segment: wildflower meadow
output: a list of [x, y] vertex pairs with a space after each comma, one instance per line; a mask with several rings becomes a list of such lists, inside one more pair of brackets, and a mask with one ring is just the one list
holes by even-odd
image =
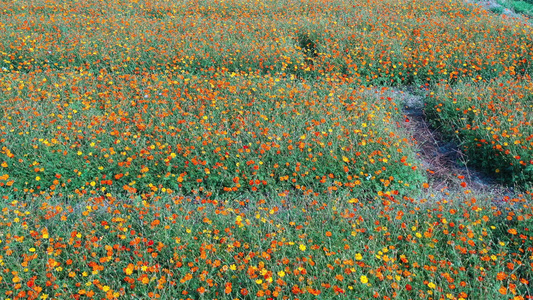
[[[461, 0], [156, 0], [15, 0], [0, 1], [0, 299], [533, 299], [533, 26], [527, 15], [517, 18], [497, 14]], [[445, 182], [434, 176], [435, 168], [420, 152], [422, 142], [414, 137], [400, 93], [414, 92], [424, 99], [420, 112], [428, 124], [463, 155]], [[473, 169], [489, 181], [480, 188], [468, 174]]]

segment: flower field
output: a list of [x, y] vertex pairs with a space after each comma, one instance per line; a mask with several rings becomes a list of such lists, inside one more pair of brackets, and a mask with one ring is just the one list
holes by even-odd
[[[327, 299], [486, 299], [530, 299], [532, 294], [533, 267], [532, 200], [533, 165], [532, 92], [533, 35], [529, 23], [498, 16], [461, 1], [394, 0], [378, 1], [231, 0], [183, 1], [18, 0], [0, 2], [0, 209], [0, 298], [5, 299]], [[456, 186], [436, 188], [407, 127], [403, 101], [388, 90], [420, 87], [427, 91], [425, 114], [434, 128], [458, 143], [470, 162], [504, 184], [513, 185], [513, 194], [504, 195], [472, 189], [464, 176], [456, 173]]]

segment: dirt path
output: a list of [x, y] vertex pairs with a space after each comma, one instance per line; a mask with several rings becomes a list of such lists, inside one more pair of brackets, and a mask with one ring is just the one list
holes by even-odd
[[403, 127], [411, 137], [416, 146], [418, 155], [423, 167], [426, 171], [429, 180], [430, 190], [436, 193], [458, 192], [469, 193], [476, 195], [493, 195], [493, 203], [498, 206], [510, 199], [516, 197], [515, 193], [512, 188], [503, 186], [488, 176], [478, 171], [467, 163], [467, 159], [455, 143], [446, 141], [438, 131], [430, 126], [424, 113], [424, 100], [426, 96], [424, 91], [412, 88], [398, 89], [389, 88], [385, 93], [396, 100], [397, 104], [402, 106], [405, 117]]

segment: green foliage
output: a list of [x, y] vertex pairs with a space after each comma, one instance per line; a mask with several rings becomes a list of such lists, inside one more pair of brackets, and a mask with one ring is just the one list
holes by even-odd
[[491, 10], [493, 13], [500, 15], [503, 13], [504, 9], [503, 7], [499, 6], [497, 7], [492, 7]]
[[[83, 0], [79, 1], [20, 0], [2, 2], [0, 41], [0, 198], [0, 299], [124, 298], [179, 299], [247, 299], [268, 298], [331, 299], [344, 296], [348, 299], [468, 299], [528, 297], [533, 276], [531, 223], [532, 139], [532, 35], [530, 25], [484, 13], [462, 1], [292, 1], [170, 1]], [[388, 88], [422, 86], [431, 88], [425, 111], [433, 126], [458, 141], [469, 159], [508, 183], [521, 185], [514, 194], [501, 200], [469, 188], [466, 182], [438, 189], [426, 183], [431, 170], [424, 170], [402, 111], [403, 103]]]
[[517, 13], [524, 14], [529, 16], [533, 15], [533, 3], [530, 1], [513, 1], [512, 3], [512, 7]]

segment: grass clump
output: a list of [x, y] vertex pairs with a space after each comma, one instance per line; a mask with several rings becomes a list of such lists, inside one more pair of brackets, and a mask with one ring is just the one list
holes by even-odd
[[533, 3], [525, 1], [513, 1], [512, 4], [512, 8], [518, 13], [523, 14], [528, 16], [532, 16], [533, 14]]

